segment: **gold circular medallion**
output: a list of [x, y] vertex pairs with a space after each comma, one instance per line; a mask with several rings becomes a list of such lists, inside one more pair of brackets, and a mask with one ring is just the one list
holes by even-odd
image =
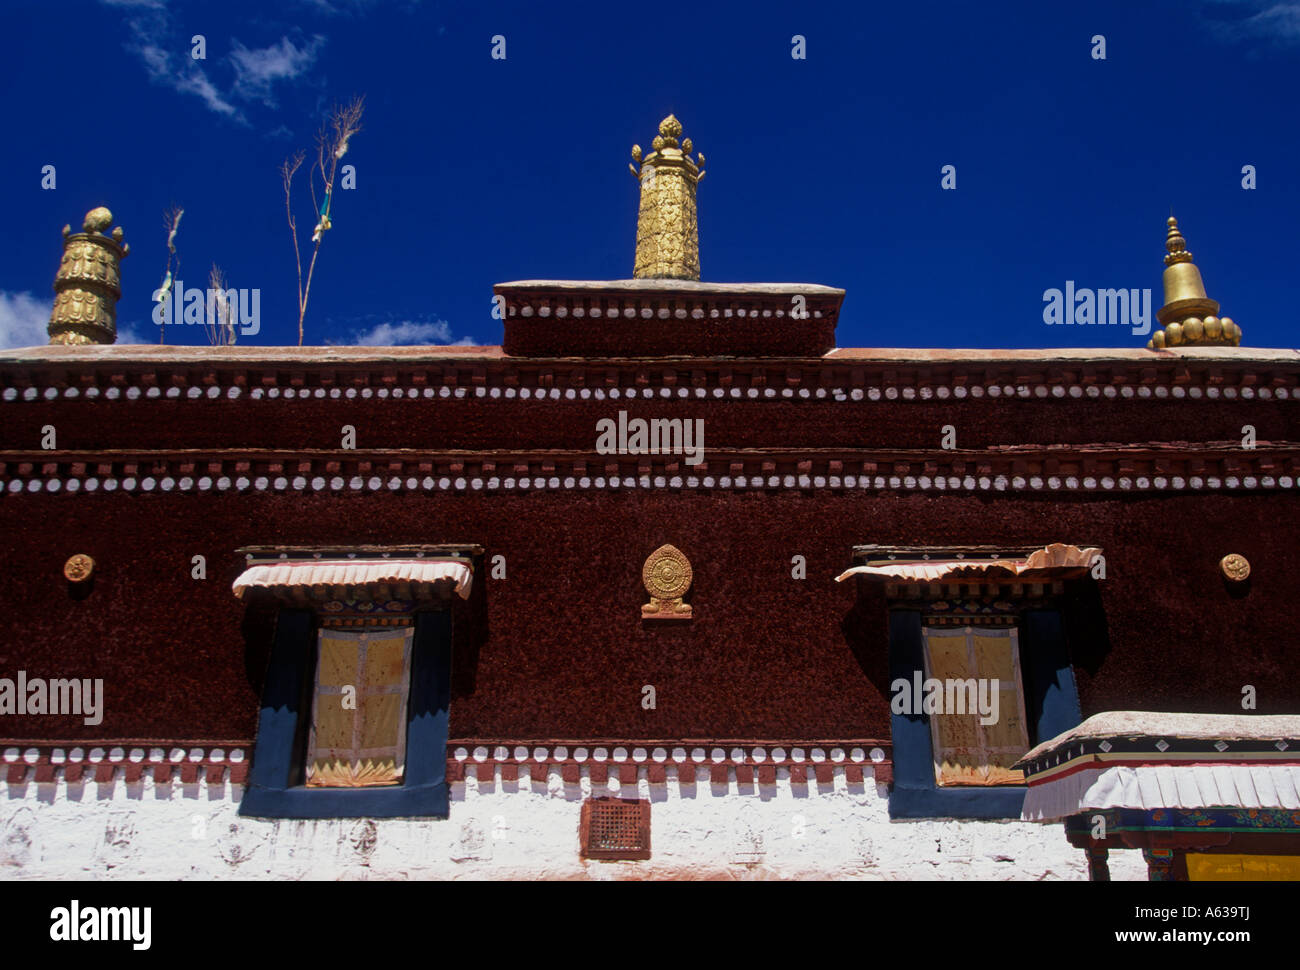
[[657, 599], [677, 599], [683, 596], [690, 587], [693, 577], [691, 565], [683, 553], [671, 545], [666, 544], [653, 552], [647, 559], [643, 567], [643, 582], [649, 595]]
[[65, 578], [72, 582], [82, 582], [89, 578], [93, 572], [95, 564], [93, 559], [89, 556], [84, 554], [75, 554], [66, 561], [63, 570]]
[[1224, 575], [1231, 581], [1240, 582], [1248, 578], [1251, 570], [1249, 562], [1243, 555], [1233, 553], [1223, 557], [1220, 561], [1220, 567]]

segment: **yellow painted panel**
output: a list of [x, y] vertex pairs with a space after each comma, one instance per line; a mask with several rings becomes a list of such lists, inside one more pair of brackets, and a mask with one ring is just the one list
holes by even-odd
[[1008, 634], [995, 635], [988, 632], [976, 631], [973, 638], [978, 677], [999, 680], [1001, 684], [1015, 683], [1015, 673], [1011, 649], [1012, 641]]
[[373, 640], [368, 643], [365, 667], [365, 684], [366, 688], [400, 686], [403, 680], [404, 654], [406, 641], [404, 636], [391, 639]]
[[941, 636], [930, 634], [927, 638], [929, 669], [928, 677], [944, 680], [952, 678], [964, 679], [970, 676], [966, 636]]
[[954, 750], [966, 749], [974, 754], [981, 747], [977, 727], [978, 715], [972, 714], [963, 715], [945, 714], [931, 715], [937, 729], [939, 745], [945, 755]]
[[401, 703], [401, 696], [394, 694], [370, 695], [364, 699], [361, 714], [362, 719], [360, 748], [365, 749], [395, 747], [398, 742], [398, 719]]
[[322, 632], [320, 640], [320, 658], [318, 666], [317, 684], [325, 686], [338, 686], [355, 683], [357, 678], [358, 654], [358, 641], [355, 635], [341, 635]]
[[999, 698], [998, 719], [995, 723], [983, 725], [988, 745], [992, 750], [1003, 750], [1014, 753], [1010, 763], [1016, 760], [1028, 750], [1027, 736], [1024, 724], [1020, 716], [1020, 708], [1018, 696], [1014, 691], [1002, 691]]
[[351, 750], [353, 742], [354, 711], [342, 709], [342, 695], [318, 695], [316, 703], [315, 745], [317, 749], [336, 749]]
[[1186, 856], [1189, 881], [1300, 881], [1300, 856], [1193, 853], [1188, 852]]
[[[936, 780], [939, 785], [985, 785], [981, 744], [975, 715], [947, 713], [946, 696], [939, 697], [942, 713], [930, 715], [936, 748]], [[926, 675], [943, 683], [952, 680], [966, 680], [971, 676], [967, 636], [965, 630], [944, 631], [932, 629], [927, 631], [926, 642], [928, 667]]]

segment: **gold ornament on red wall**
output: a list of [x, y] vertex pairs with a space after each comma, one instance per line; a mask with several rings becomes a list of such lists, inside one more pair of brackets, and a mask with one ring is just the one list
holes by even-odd
[[689, 590], [693, 577], [692, 567], [686, 556], [672, 545], [666, 544], [652, 552], [644, 563], [642, 575], [644, 585], [650, 597], [650, 602], [642, 606], [642, 618], [647, 619], [685, 619], [692, 615], [692, 607], [681, 599]]
[[1234, 582], [1242, 582], [1249, 577], [1251, 570], [1250, 564], [1244, 556], [1234, 553], [1221, 558], [1219, 565], [1225, 577]]
[[75, 554], [66, 561], [63, 570], [65, 578], [71, 582], [78, 583], [86, 581], [91, 577], [95, 565], [94, 561], [90, 556], [83, 554]]

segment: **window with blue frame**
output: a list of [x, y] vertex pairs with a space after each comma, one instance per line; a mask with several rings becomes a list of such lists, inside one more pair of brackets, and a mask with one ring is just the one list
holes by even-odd
[[895, 778], [888, 809], [892, 818], [1019, 818], [1026, 789], [1010, 766], [1027, 748], [1076, 726], [1082, 719], [1060, 611], [1052, 608], [1019, 611], [1014, 627], [992, 627], [981, 633], [977, 627], [937, 628], [927, 625], [927, 608], [892, 608], [889, 617], [890, 682], [920, 683], [929, 673], [981, 679], [980, 673], [992, 674], [1002, 714], [996, 726], [978, 726], [979, 716], [969, 716], [941, 725], [934, 722], [949, 715], [927, 713], [921, 704], [895, 705], [891, 717]]
[[410, 627], [356, 627], [348, 631], [324, 628], [316, 610], [281, 607], [265, 682], [251, 769], [239, 812], [245, 816], [273, 818], [446, 817], [448, 813], [445, 753], [448, 727], [452, 617], [447, 607], [414, 613]]

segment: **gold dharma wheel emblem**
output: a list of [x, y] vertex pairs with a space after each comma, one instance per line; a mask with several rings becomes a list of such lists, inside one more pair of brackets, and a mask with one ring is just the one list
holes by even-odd
[[1241, 582], [1248, 578], [1251, 570], [1248, 560], [1240, 554], [1230, 554], [1222, 558], [1219, 565], [1225, 577], [1234, 582]]
[[71, 582], [78, 583], [89, 579], [93, 572], [95, 564], [93, 559], [89, 556], [84, 554], [75, 554], [66, 561], [63, 570], [65, 578]]
[[642, 606], [642, 617], [660, 619], [689, 617], [692, 612], [691, 606], [682, 602], [682, 598], [689, 590], [693, 577], [692, 567], [686, 556], [674, 546], [665, 544], [650, 554], [643, 565], [642, 580], [651, 601]]

